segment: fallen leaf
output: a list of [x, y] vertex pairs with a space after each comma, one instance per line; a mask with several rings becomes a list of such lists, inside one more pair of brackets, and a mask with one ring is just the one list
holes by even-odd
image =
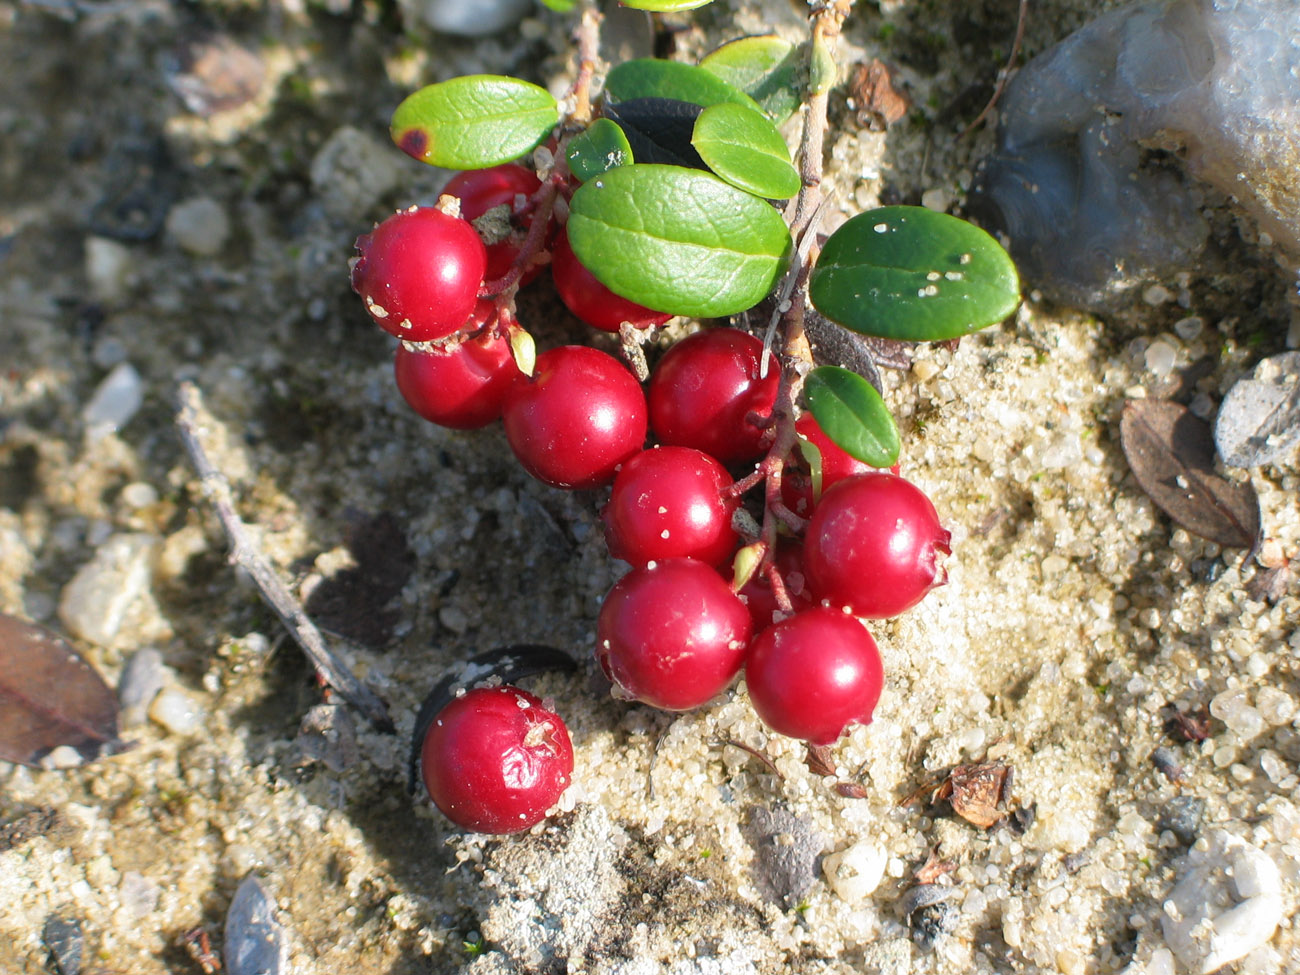
[[957, 815], [971, 823], [986, 829], [1008, 816], [1006, 808], [1014, 775], [1012, 768], [1001, 762], [978, 763], [955, 766], [934, 798], [938, 800], [947, 799]]
[[878, 59], [874, 59], [869, 63], [857, 65], [850, 83], [850, 106], [856, 110], [858, 124], [873, 132], [880, 132], [904, 117], [911, 104], [910, 98], [895, 85], [896, 70]]
[[120, 751], [127, 747], [118, 737], [118, 703], [115, 695], [95, 670], [62, 637], [41, 626], [0, 613], [0, 759], [36, 767], [55, 749], [65, 745], [76, 751], [84, 762]]
[[1215, 449], [1209, 426], [1178, 404], [1160, 400], [1131, 400], [1124, 409], [1120, 428], [1123, 451], [1140, 486], [1168, 516], [1192, 533], [1225, 546], [1253, 547], [1259, 538], [1261, 525], [1258, 497], [1249, 482], [1231, 482], [1214, 471]]
[[1238, 381], [1229, 391], [1222, 403], [1215, 423], [1214, 438], [1220, 455], [1227, 464], [1240, 467], [1255, 467], [1276, 462], [1284, 458], [1300, 444], [1300, 352], [1287, 352], [1261, 361], [1250, 378]]

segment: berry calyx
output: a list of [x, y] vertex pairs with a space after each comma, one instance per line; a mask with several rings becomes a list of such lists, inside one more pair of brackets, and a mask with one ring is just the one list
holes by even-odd
[[856, 618], [825, 607], [814, 607], [767, 628], [753, 640], [745, 665], [745, 679], [752, 706], [766, 725], [778, 733], [820, 745], [833, 743], [851, 723], [869, 724], [883, 687], [883, 667], [874, 638]]
[[639, 453], [626, 462], [615, 478], [610, 498], [602, 512], [606, 541], [611, 554], [636, 566], [672, 557], [691, 557], [716, 567], [730, 558], [740, 540], [730, 523], [739, 499], [723, 496], [723, 491], [733, 480], [717, 460], [691, 447], [660, 446]]
[[562, 719], [531, 694], [511, 686], [470, 689], [439, 712], [425, 738], [420, 752], [423, 780], [433, 802], [453, 823], [472, 831], [498, 834], [517, 833], [539, 823], [571, 782], [574, 760], [569, 734]]
[[[798, 611], [812, 607], [815, 603], [811, 596], [803, 569], [801, 545], [790, 538], [782, 538], [777, 541], [776, 551], [772, 561], [785, 589], [793, 610]], [[747, 606], [754, 624], [754, 631], [758, 632], [774, 623], [774, 614], [782, 610], [766, 572], [756, 573], [739, 591], [738, 595]]]
[[412, 207], [387, 218], [370, 233], [357, 237], [356, 246], [359, 256], [351, 271], [352, 288], [362, 297], [372, 318], [381, 328], [408, 342], [425, 342], [444, 337], [460, 329], [473, 312], [486, 267], [486, 251], [472, 224], [431, 207]]
[[619, 361], [602, 351], [582, 346], [562, 346], [538, 355], [533, 376], [512, 386], [504, 404], [503, 419], [507, 439], [517, 459], [530, 474], [552, 486], [577, 489], [594, 487], [611, 481], [618, 466], [642, 449], [647, 427], [645, 397], [638, 382]]
[[775, 361], [765, 377], [759, 378], [762, 341], [747, 333], [731, 328], [714, 328], [692, 334], [671, 347], [652, 372], [648, 393], [651, 427], [662, 443], [698, 448], [726, 465], [755, 460], [765, 452], [770, 437], [762, 425], [749, 421], [750, 413], [763, 417], [770, 416], [777, 394], [780, 370]]
[[745, 607], [714, 568], [694, 559], [676, 558], [634, 569], [621, 579], [607, 595], [598, 618], [596, 656], [604, 672], [613, 684], [615, 696], [672, 711], [690, 710], [709, 701], [727, 687], [741, 667], [751, 632], [751, 620]]
[[604, 285], [580, 262], [570, 246], [566, 233], [562, 229], [553, 244], [551, 270], [557, 293], [572, 313], [587, 324], [600, 330], [617, 333], [624, 322], [641, 329], [661, 325], [673, 316], [649, 309], [616, 294]]
[[[395, 352], [394, 371], [398, 390], [411, 408], [423, 418], [440, 426], [457, 429], [472, 429], [485, 426], [501, 416], [506, 393], [522, 376], [512, 354], [509, 341], [487, 330], [480, 334], [442, 348], [414, 349], [404, 343]], [[480, 300], [467, 327], [482, 326], [495, 307], [491, 301]]]
[[[518, 163], [507, 163], [485, 169], [459, 172], [452, 176], [442, 193], [459, 198], [461, 215], [464, 219], [472, 222], [492, 209], [504, 205], [510, 208], [511, 223], [524, 230], [532, 223], [531, 213], [517, 218], [520, 196], [526, 201], [540, 188], [541, 182], [534, 171]], [[506, 274], [519, 251], [518, 243], [508, 238], [486, 246], [487, 264], [484, 278], [489, 281], [497, 280]], [[536, 269], [532, 269], [524, 276], [529, 279], [536, 274]]]
[[803, 554], [808, 581], [815, 599], [859, 617], [884, 618], [895, 616], [917, 604], [931, 589], [947, 581], [942, 559], [950, 553], [950, 533], [942, 528], [933, 504], [917, 486], [891, 473], [877, 472], [845, 478], [826, 492], [807, 526]]

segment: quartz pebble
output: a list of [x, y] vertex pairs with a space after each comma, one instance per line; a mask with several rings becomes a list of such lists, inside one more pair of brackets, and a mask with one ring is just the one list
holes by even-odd
[[1281, 876], [1276, 865], [1265, 852], [1226, 832], [1218, 829], [1204, 841], [1197, 843], [1182, 862], [1177, 883], [1163, 907], [1162, 926], [1165, 942], [1185, 968], [1204, 975], [1239, 959], [1270, 940], [1283, 916]]
[[129, 362], [121, 362], [111, 370], [101, 382], [83, 409], [82, 417], [91, 437], [95, 438], [109, 432], [114, 432], [127, 424], [143, 404], [144, 384], [140, 375]]
[[150, 704], [169, 681], [170, 673], [164, 663], [162, 653], [155, 648], [149, 647], [134, 653], [128, 660], [119, 679], [118, 690], [121, 723], [124, 728], [142, 724], [148, 715]]
[[107, 238], [92, 235], [85, 239], [85, 271], [92, 295], [98, 301], [111, 304], [125, 296], [135, 261], [129, 248], [123, 244]]
[[857, 904], [875, 891], [883, 878], [888, 858], [887, 851], [869, 840], [862, 840], [840, 851], [828, 855], [823, 859], [822, 867], [829, 885], [841, 899], [850, 904]]
[[167, 232], [185, 252], [198, 257], [213, 257], [222, 250], [230, 236], [230, 223], [224, 207], [217, 201], [209, 197], [201, 196], [178, 202], [169, 211], [166, 221]]
[[69, 631], [78, 638], [104, 646], [111, 645], [119, 633], [133, 604], [147, 594], [150, 588], [150, 563], [155, 541], [151, 535], [131, 533], [113, 535], [99, 546], [91, 560], [81, 567], [62, 591], [59, 608], [60, 618]]
[[166, 688], [155, 697], [148, 711], [148, 717], [172, 734], [188, 734], [197, 730], [205, 717], [203, 712], [187, 693], [177, 688]]
[[310, 177], [314, 191], [330, 215], [349, 220], [361, 219], [384, 196], [394, 189], [407, 176], [400, 155], [392, 153], [391, 146], [352, 126], [341, 126], [328, 137], [317, 152], [310, 165]]

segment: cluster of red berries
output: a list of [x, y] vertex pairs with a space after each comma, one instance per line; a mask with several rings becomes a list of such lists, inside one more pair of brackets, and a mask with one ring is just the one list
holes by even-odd
[[[606, 597], [598, 619], [596, 657], [618, 696], [676, 712], [701, 706], [723, 692], [742, 670], [755, 712], [774, 731], [815, 744], [831, 744], [850, 724], [869, 722], [884, 682], [878, 646], [859, 619], [895, 617], [943, 581], [949, 538], [926, 494], [893, 472], [878, 471], [850, 457], [827, 437], [809, 412], [794, 427], [820, 457], [816, 479], [795, 450], [782, 475], [782, 503], [806, 521], [801, 537], [787, 536], [737, 592], [731, 563], [744, 540], [735, 528], [742, 498], [731, 473], [762, 460], [772, 447], [779, 370], [761, 370], [762, 341], [739, 329], [716, 327], [694, 333], [667, 349], [643, 386], [622, 362], [597, 348], [568, 344], [537, 355], [531, 377], [521, 373], [512, 350], [512, 329], [490, 287], [513, 269], [541, 182], [524, 166], [509, 164], [455, 176], [444, 193], [459, 198], [460, 217], [435, 207], [402, 210], [359, 239], [352, 281], [378, 325], [404, 341], [396, 353], [396, 381], [403, 396], [420, 415], [443, 426], [473, 429], [501, 417], [510, 447], [526, 471], [549, 485], [576, 490], [613, 484], [602, 514], [609, 550], [633, 566]], [[423, 774], [432, 798], [449, 818], [468, 829], [514, 832], [539, 821], [568, 784], [574, 757], [563, 722], [533, 697], [512, 687], [470, 691], [440, 713], [423, 745]], [[603, 331], [654, 327], [669, 318], [612, 294], [577, 260], [561, 229], [550, 229], [551, 273], [557, 293], [578, 318]], [[488, 247], [468, 221], [496, 208], [508, 214], [512, 231]]]

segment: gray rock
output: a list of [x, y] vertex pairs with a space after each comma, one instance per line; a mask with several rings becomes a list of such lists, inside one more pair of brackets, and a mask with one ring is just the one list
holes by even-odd
[[468, 4], [460, 0], [399, 0], [404, 13], [423, 22], [436, 31], [467, 37], [480, 37], [499, 32], [519, 22], [533, 7], [532, 0], [488, 0], [475, 4]]
[[225, 245], [230, 235], [230, 222], [225, 209], [218, 201], [206, 196], [199, 196], [175, 203], [169, 212], [166, 221], [166, 230], [181, 248], [194, 256], [211, 257], [219, 253]]
[[256, 878], [250, 874], [241, 883], [228, 910], [225, 924], [223, 953], [228, 975], [281, 975], [288, 970], [288, 950], [283, 930], [275, 918], [274, 904]]
[[395, 189], [409, 174], [404, 163], [410, 161], [391, 146], [352, 126], [340, 126], [326, 139], [313, 159], [310, 168], [310, 177], [314, 191], [329, 215], [346, 221], [359, 221], [366, 217], [381, 198]]
[[1206, 808], [1205, 800], [1192, 796], [1177, 796], [1169, 801], [1162, 812], [1158, 822], [1158, 828], [1162, 831], [1172, 832], [1180, 841], [1189, 846], [1196, 840]]
[[768, 900], [793, 909], [811, 888], [817, 877], [824, 840], [803, 820], [782, 807], [753, 806], [741, 832], [755, 852], [754, 873], [760, 890]]
[[121, 710], [120, 721], [123, 728], [140, 725], [146, 720], [151, 702], [169, 681], [170, 673], [164, 662], [161, 652], [155, 648], [150, 647], [142, 649], [131, 655], [123, 669], [118, 681], [118, 699]]
[[319, 705], [311, 708], [303, 718], [295, 744], [305, 763], [320, 762], [333, 772], [340, 772], [356, 763], [360, 756], [356, 738], [355, 726], [348, 710], [343, 705]]
[[1250, 468], [1286, 460], [1300, 442], [1300, 352], [1287, 352], [1264, 360], [1257, 366], [1251, 378], [1238, 381], [1229, 391], [1221, 405], [1214, 429], [1216, 447], [1221, 458], [1229, 465]]
[[[1012, 252], [1025, 279], [1051, 297], [1103, 311], [1144, 281], [1190, 266], [1207, 239], [1198, 178], [1235, 199], [1273, 239], [1300, 261], [1300, 7], [1291, 0], [1160, 0], [1126, 6], [1103, 15], [1021, 68], [1001, 99], [997, 151], [982, 164], [970, 198], [971, 213], [1010, 235]], [[1146, 162], [1146, 148], [1181, 149], [1186, 174]]]
[[118, 430], [127, 424], [143, 404], [144, 384], [140, 375], [129, 362], [121, 362], [113, 368], [101, 382], [83, 409], [82, 416], [91, 437]]

